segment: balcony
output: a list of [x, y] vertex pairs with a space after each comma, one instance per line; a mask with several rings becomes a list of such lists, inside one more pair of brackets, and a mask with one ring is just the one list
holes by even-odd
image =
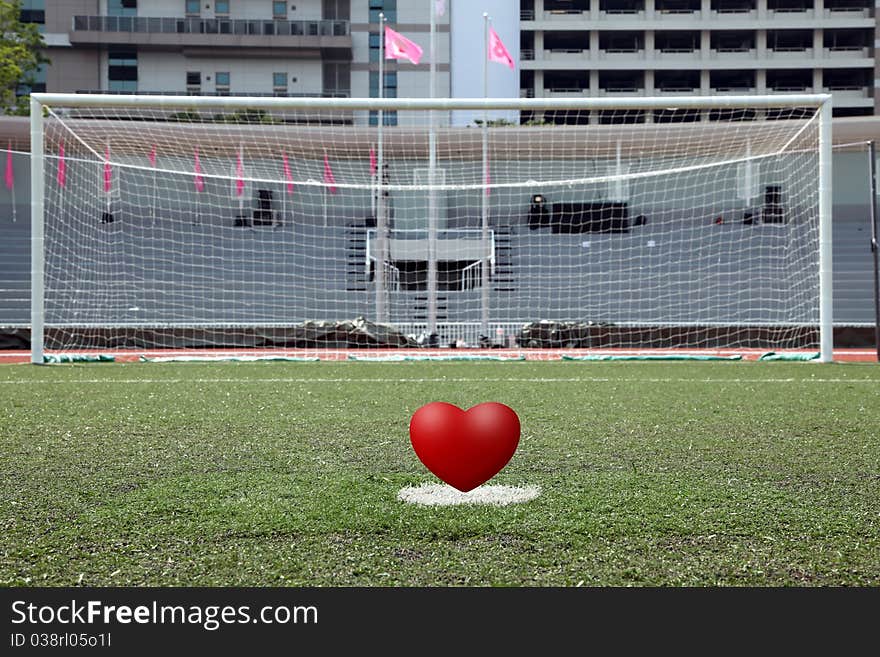
[[869, 48], [856, 46], [848, 47], [825, 47], [823, 50], [823, 56], [827, 58], [844, 59], [842, 58], [853, 59], [865, 59], [870, 58], [870, 53]]
[[76, 90], [77, 94], [132, 95], [155, 96], [200, 96], [223, 97], [284, 97], [288, 98], [309, 97], [336, 98], [347, 98], [351, 96], [349, 90], [325, 90], [321, 92], [304, 92], [300, 93], [278, 92], [266, 92], [262, 93], [248, 92], [207, 92], [192, 89], [188, 90], [152, 91], [137, 91], [133, 92], [125, 91], [91, 90]]
[[608, 48], [599, 50], [599, 59], [606, 60], [624, 60], [628, 61], [633, 60], [645, 60], [645, 53], [644, 49], [632, 48], [619, 48], [621, 49]]
[[616, 22], [630, 20], [644, 20], [645, 16], [645, 10], [627, 9], [618, 9], [616, 10], [601, 10], [599, 13], [599, 20], [606, 21], [614, 21]]
[[346, 51], [350, 58], [352, 45], [349, 22], [337, 20], [314, 20], [292, 21], [158, 17], [87, 16], [74, 16], [70, 36], [70, 43], [100, 45], [138, 45], [160, 47], [227, 47], [294, 50], [308, 49], [325, 50]]
[[744, 87], [738, 86], [718, 86], [710, 89], [711, 95], [753, 95], [757, 93], [757, 88], [749, 86]]
[[552, 49], [543, 49], [543, 59], [547, 61], [582, 61], [589, 58], [589, 50], [572, 48], [556, 48]]
[[599, 96], [624, 97], [632, 97], [645, 96], [646, 92], [645, 88], [625, 87], [608, 87], [599, 89]]
[[664, 48], [654, 50], [653, 57], [658, 60], [665, 61], [684, 62], [700, 60], [701, 56], [701, 50], [690, 48]]
[[584, 21], [590, 17], [590, 11], [575, 9], [559, 9], [557, 10], [546, 10], [540, 13], [540, 19], [545, 21], [564, 22], [568, 21], [575, 22]]
[[783, 47], [775, 47], [767, 50], [767, 57], [774, 60], [781, 59], [787, 60], [796, 59], [812, 59], [814, 55], [814, 49], [811, 47], [793, 47], [789, 48]]
[[753, 60], [757, 59], [757, 51], [753, 48], [719, 48], [710, 50], [710, 59], [736, 60]]
[[699, 87], [666, 87], [662, 88], [656, 88], [655, 91], [659, 96], [687, 96], [700, 95], [701, 92]]
[[866, 18], [870, 18], [871, 14], [869, 8], [853, 7], [836, 7], [832, 8], [825, 8], [823, 14], [825, 18], [844, 19]]
[[561, 98], [584, 97], [590, 97], [590, 90], [582, 88], [544, 88], [544, 97], [549, 98]]
[[873, 107], [874, 101], [873, 89], [867, 86], [851, 85], [831, 85], [822, 87], [823, 92], [832, 94], [833, 98], [833, 104], [836, 106], [861, 107]]
[[815, 17], [815, 13], [812, 8], [798, 7], [793, 7], [787, 8], [768, 9], [767, 14], [770, 19], [778, 19], [782, 20], [787, 19], [797, 19], [801, 20], [806, 19], [811, 19]]

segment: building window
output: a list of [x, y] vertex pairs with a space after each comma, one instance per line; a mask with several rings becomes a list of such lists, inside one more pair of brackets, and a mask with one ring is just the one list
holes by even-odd
[[215, 16], [221, 16], [228, 17], [229, 13], [230, 13], [229, 0], [215, 0]]
[[108, 0], [107, 10], [109, 16], [137, 16], [137, 0]]
[[397, 19], [396, 12], [397, 8], [397, 4], [396, 0], [369, 0], [369, 23], [374, 24], [379, 23], [379, 13], [384, 13], [385, 17], [389, 23], [396, 23]]
[[186, 81], [187, 91], [199, 93], [201, 89], [201, 72], [196, 72], [190, 71], [186, 73]]
[[185, 11], [187, 16], [199, 16], [200, 14], [201, 0], [185, 0]]
[[287, 20], [287, 5], [286, 1], [272, 1], [272, 7], [273, 19], [278, 20]]
[[137, 65], [137, 50], [125, 49], [111, 49], [108, 53], [108, 90], [119, 92], [133, 92], [137, 91], [138, 70]]
[[288, 88], [287, 83], [287, 76], [286, 72], [273, 72], [273, 90], [276, 92], [286, 92]]
[[24, 0], [21, 4], [20, 19], [21, 23], [34, 23], [40, 25], [45, 25], [45, 0]]
[[369, 33], [369, 61], [374, 63], [379, 61], [380, 49], [380, 37], [379, 33]]
[[216, 72], [215, 77], [215, 85], [217, 93], [229, 92], [230, 88], [230, 72]]

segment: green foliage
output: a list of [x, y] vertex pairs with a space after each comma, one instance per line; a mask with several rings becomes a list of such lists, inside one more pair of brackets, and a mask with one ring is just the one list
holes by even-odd
[[276, 124], [281, 122], [269, 114], [266, 110], [260, 109], [247, 108], [229, 114], [219, 113], [212, 116], [204, 116], [194, 109], [187, 110], [174, 113], [169, 116], [169, 121], [174, 121], [190, 123], [218, 123], [241, 124]]
[[[821, 365], [794, 363], [322, 363], [79, 364], [38, 367], [0, 364], [0, 534], [0, 586], [397, 585], [880, 585], [880, 369], [875, 365]], [[408, 436], [409, 417], [422, 405], [438, 399], [466, 408], [484, 401], [501, 401], [518, 411], [522, 424], [522, 440], [511, 462], [491, 483], [541, 486], [542, 494], [530, 503], [505, 507], [422, 508], [397, 501], [400, 488], [434, 480], [413, 453]]]
[[271, 116], [266, 110], [262, 109], [246, 108], [246, 109], [234, 112], [230, 114], [218, 114], [213, 117], [214, 122], [240, 124], [274, 124], [280, 122]]
[[26, 114], [30, 111], [27, 97], [16, 98], [16, 89], [22, 84], [32, 84], [40, 64], [49, 62], [42, 50], [46, 46], [36, 24], [25, 24], [20, 22], [21, 0], [0, 0], [0, 112], [16, 114]]
[[171, 121], [189, 123], [198, 123], [203, 121], [201, 116], [196, 110], [183, 110], [185, 111], [176, 112], [169, 115], [168, 120]]

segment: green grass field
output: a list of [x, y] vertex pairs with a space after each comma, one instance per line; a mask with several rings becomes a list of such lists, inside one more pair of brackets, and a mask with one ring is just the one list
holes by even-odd
[[[0, 585], [797, 585], [880, 584], [880, 366], [786, 363], [519, 363], [338, 363], [10, 365], [0, 366]], [[419, 507], [396, 501], [400, 487], [434, 480], [409, 447], [408, 420], [417, 407], [438, 399], [467, 408], [483, 401], [501, 401], [517, 410], [524, 428], [518, 452], [492, 483], [540, 485], [543, 493], [533, 502], [505, 507]]]

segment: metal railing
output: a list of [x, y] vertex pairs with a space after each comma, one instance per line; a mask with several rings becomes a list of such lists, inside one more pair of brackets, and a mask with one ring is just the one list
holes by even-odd
[[319, 92], [299, 92], [295, 93], [283, 92], [239, 92], [233, 91], [209, 92], [190, 89], [188, 90], [148, 91], [124, 91], [102, 90], [76, 90], [77, 94], [143, 95], [148, 96], [179, 96], [183, 95], [190, 96], [236, 97], [240, 96], [249, 97], [311, 97], [334, 98], [350, 98], [350, 90], [326, 90]]
[[302, 20], [296, 21], [239, 19], [115, 16], [73, 16], [72, 31], [144, 33], [149, 34], [208, 34], [231, 35], [282, 36], [347, 36], [351, 33], [349, 21], [339, 20]]
[[467, 266], [462, 269], [458, 290], [463, 291], [477, 288], [482, 285], [482, 261], [478, 260]]

